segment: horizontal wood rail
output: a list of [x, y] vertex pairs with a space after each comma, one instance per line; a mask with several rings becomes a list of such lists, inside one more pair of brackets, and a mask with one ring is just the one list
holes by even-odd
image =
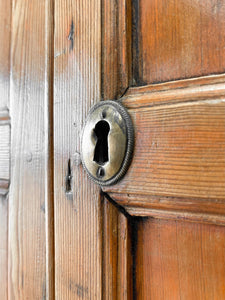
[[194, 214], [215, 214], [224, 217], [225, 213], [225, 75], [215, 75], [141, 87], [137, 88], [130, 88], [122, 99], [123, 104], [127, 107], [133, 121], [135, 129], [135, 147], [133, 160], [127, 174], [117, 185], [104, 188], [106, 192], [129, 212], [138, 215], [154, 215], [153, 210], [176, 211], [188, 211]]

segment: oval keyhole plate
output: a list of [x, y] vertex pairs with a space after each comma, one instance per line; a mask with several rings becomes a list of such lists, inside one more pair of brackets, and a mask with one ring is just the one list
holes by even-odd
[[131, 119], [127, 111], [119, 102], [109, 100], [100, 102], [91, 108], [86, 121], [82, 136], [82, 154], [81, 156], [83, 165], [87, 172], [90, 178], [100, 185], [111, 185], [115, 183], [124, 176], [129, 166], [133, 152], [134, 138], [134, 133]]

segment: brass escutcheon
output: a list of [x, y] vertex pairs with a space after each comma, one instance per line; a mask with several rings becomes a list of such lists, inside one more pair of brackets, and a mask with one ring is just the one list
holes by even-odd
[[126, 109], [117, 101], [108, 100], [100, 102], [92, 107], [87, 117], [86, 123], [83, 130], [82, 137], [82, 148], [81, 155], [82, 163], [90, 178], [98, 184], [104, 186], [114, 184], [124, 176], [129, 166], [132, 157], [134, 142], [134, 132], [131, 119]]

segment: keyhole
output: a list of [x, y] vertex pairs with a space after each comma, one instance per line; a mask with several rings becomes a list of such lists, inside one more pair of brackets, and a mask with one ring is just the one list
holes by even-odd
[[100, 165], [104, 165], [107, 161], [108, 163], [108, 136], [110, 129], [108, 122], [101, 120], [96, 125], [94, 131], [97, 138], [97, 141], [94, 153], [94, 158], [93, 160]]

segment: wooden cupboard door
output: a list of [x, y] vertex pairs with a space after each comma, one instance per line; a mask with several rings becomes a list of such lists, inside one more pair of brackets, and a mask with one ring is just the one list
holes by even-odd
[[[225, 0], [190, 0], [186, 1], [132, 0], [29, 0], [0, 0], [0, 166], [0, 276], [1, 282], [0, 299], [167, 299], [225, 299], [225, 94]], [[135, 132], [135, 145], [133, 158], [129, 170], [122, 180], [115, 185], [102, 189], [90, 182], [80, 163], [80, 137], [88, 111], [92, 105], [103, 99], [120, 99], [132, 118]]]
[[[225, 1], [166, 1], [150, 0], [124, 1], [114, 2], [103, 1], [103, 94], [105, 99], [119, 98], [130, 114], [134, 125], [135, 135], [135, 145], [133, 159], [127, 173], [121, 181], [115, 185], [103, 188], [105, 197], [116, 206], [119, 212], [124, 214], [127, 221], [125, 243], [130, 245], [130, 250], [116, 248], [112, 246], [113, 233], [117, 232], [118, 237], [122, 222], [116, 218], [115, 208], [105, 212], [104, 218], [114, 219], [114, 229], [107, 226], [103, 227], [104, 236], [109, 237], [103, 240], [103, 270], [109, 270], [108, 264], [114, 266], [110, 273], [105, 271], [107, 296], [111, 299], [196, 299], [225, 299], [225, 132], [225, 61], [225, 32], [224, 28]], [[124, 292], [121, 298], [119, 281], [120, 273], [125, 275], [122, 280], [132, 293]], [[126, 258], [122, 265], [123, 271], [119, 265], [121, 255]], [[110, 290], [110, 284], [114, 284], [117, 289]]]

